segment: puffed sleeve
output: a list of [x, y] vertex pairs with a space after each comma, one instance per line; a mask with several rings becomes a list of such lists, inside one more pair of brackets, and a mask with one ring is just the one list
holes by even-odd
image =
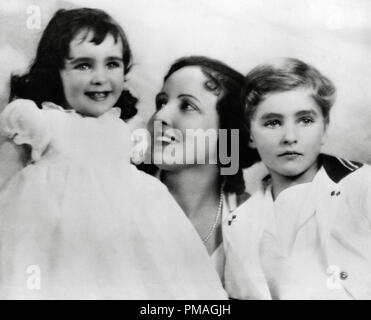
[[31, 100], [17, 99], [6, 106], [0, 116], [0, 135], [8, 138], [14, 141], [15, 144], [20, 145], [25, 144], [30, 145], [32, 149], [31, 154], [31, 159], [34, 161], [38, 161], [50, 142], [51, 136], [49, 123], [44, 111], [38, 108], [36, 104]]

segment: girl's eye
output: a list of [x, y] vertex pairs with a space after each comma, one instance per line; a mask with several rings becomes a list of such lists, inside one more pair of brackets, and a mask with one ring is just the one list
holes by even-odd
[[83, 71], [91, 69], [91, 65], [88, 63], [82, 63], [77, 65], [76, 64], [75, 69]]
[[120, 62], [116, 61], [112, 61], [112, 62], [107, 63], [107, 67], [110, 69], [120, 68], [121, 66]]
[[277, 127], [282, 123], [278, 120], [274, 120], [276, 119], [272, 120], [269, 120], [264, 123], [264, 126], [268, 128], [275, 128]]
[[315, 121], [312, 118], [308, 117], [303, 117], [305, 118], [301, 118], [299, 119], [299, 123], [300, 123], [307, 126], [308, 125], [309, 125]]

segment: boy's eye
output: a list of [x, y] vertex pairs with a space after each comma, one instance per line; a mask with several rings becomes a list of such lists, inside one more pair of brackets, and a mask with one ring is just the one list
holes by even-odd
[[107, 63], [107, 67], [110, 69], [120, 68], [121, 67], [121, 63], [117, 61], [114, 61]]
[[273, 119], [275, 120], [269, 120], [264, 123], [264, 126], [268, 128], [274, 128], [278, 127], [281, 123], [279, 120]]
[[88, 63], [82, 63], [77, 65], [76, 64], [75, 69], [84, 71], [87, 70], [91, 69], [91, 65]]
[[304, 125], [309, 125], [315, 121], [310, 117], [304, 117], [299, 119], [299, 123], [303, 124]]

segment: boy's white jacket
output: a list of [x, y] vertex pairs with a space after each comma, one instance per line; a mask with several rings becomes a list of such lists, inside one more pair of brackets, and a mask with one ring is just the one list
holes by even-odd
[[[355, 299], [371, 299], [371, 166], [344, 160], [323, 154], [321, 155], [322, 167], [312, 182], [317, 184], [315, 197], [316, 209], [313, 213], [316, 217], [321, 243], [319, 248], [322, 259], [323, 274], [328, 274], [335, 265], [339, 272], [347, 273], [346, 279], [341, 280], [341, 284], [348, 294]], [[230, 215], [223, 227], [224, 244], [226, 254], [225, 285], [230, 297], [238, 299], [272, 299], [261, 266], [259, 250], [265, 226], [265, 219], [262, 208], [263, 185], [260, 190], [255, 193], [242, 205]]]

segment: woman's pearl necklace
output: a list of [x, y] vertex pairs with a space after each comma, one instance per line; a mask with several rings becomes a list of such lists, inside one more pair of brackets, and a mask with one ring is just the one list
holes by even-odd
[[210, 228], [208, 233], [207, 234], [203, 239], [202, 237], [202, 241], [206, 244], [213, 233], [218, 223], [220, 215], [221, 215], [223, 204], [223, 187], [221, 187], [220, 194], [219, 203], [215, 218], [214, 222]]

